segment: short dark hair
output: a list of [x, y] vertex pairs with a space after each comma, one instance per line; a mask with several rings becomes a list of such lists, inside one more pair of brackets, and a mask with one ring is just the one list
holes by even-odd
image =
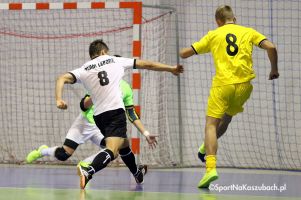
[[100, 55], [100, 53], [103, 49], [106, 52], [110, 51], [109, 50], [108, 46], [104, 43], [102, 39], [97, 39], [99, 40], [95, 40], [90, 44], [89, 49], [89, 54], [91, 59], [92, 59]]
[[234, 14], [232, 8], [228, 5], [221, 5], [223, 6], [219, 6], [216, 10], [215, 16], [216, 20], [221, 20], [224, 24], [226, 21], [227, 20], [233, 20], [234, 18]]

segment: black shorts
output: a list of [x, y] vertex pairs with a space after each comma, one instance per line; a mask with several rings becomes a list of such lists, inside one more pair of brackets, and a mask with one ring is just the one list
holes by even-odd
[[116, 110], [107, 111], [96, 116], [94, 116], [94, 120], [97, 126], [98, 127], [105, 138], [110, 137], [116, 137], [127, 138], [126, 131], [127, 133], [127, 127], [125, 111], [121, 108]]

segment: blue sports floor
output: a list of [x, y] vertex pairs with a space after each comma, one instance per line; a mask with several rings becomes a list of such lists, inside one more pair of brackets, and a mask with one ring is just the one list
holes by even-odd
[[35, 165], [0, 165], [0, 200], [48, 200], [52, 199], [69, 200], [133, 200], [192, 200], [196, 199], [203, 200], [234, 200], [238, 199], [247, 200], [251, 199], [260, 200], [268, 199], [273, 200], [290, 200], [301, 199], [301, 172], [274, 171], [268, 170], [225, 169], [219, 169], [219, 179], [214, 182], [211, 189], [199, 189], [196, 187], [205, 169], [192, 168], [184, 169], [149, 169], [148, 173], [145, 177], [145, 182], [142, 186], [137, 186], [128, 169], [123, 167], [107, 168], [102, 171], [97, 173], [89, 183], [86, 190], [79, 190], [79, 179], [76, 173], [76, 167]]

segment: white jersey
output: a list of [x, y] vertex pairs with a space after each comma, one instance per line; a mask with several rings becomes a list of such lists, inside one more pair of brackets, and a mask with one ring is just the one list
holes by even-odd
[[120, 88], [120, 82], [124, 74], [124, 68], [134, 67], [135, 63], [135, 59], [126, 58], [120, 57], [116, 57], [107, 55], [103, 55], [85, 63], [83, 66], [70, 72], [74, 77], [78, 83], [82, 83], [91, 96], [94, 106], [95, 106], [94, 113], [95, 116], [107, 111], [114, 110], [121, 108], [125, 109], [122, 98], [122, 94]]

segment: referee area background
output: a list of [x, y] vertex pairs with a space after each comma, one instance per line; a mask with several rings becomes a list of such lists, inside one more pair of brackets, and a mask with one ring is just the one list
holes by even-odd
[[[286, 200], [301, 199], [301, 83], [300, 74], [301, 52], [300, 48], [301, 34], [301, 0], [219, 0], [215, 1], [195, 0], [145, 0], [137, 2], [120, 3], [114, 0], [93, 4], [88, 0], [67, 0], [63, 2], [56, 0], [13, 0], [1, 0], [0, 5], [0, 150], [0, 199], [86, 199], [202, 199], [206, 200], [225, 199], [280, 199]], [[86, 92], [81, 85], [65, 86], [65, 98], [69, 107], [65, 112], [56, 108], [54, 93], [55, 89], [55, 79], [58, 75], [81, 66], [85, 62], [90, 59], [88, 49], [90, 43], [96, 39], [102, 39], [109, 45], [111, 55], [117, 54], [126, 57], [138, 57], [170, 64], [182, 63], [185, 71], [178, 78], [169, 74], [143, 70], [139, 72], [127, 70], [124, 79], [133, 84], [136, 107], [145, 126], [151, 133], [159, 135], [157, 148], [153, 150], [149, 149], [147, 142], [128, 121], [128, 135], [131, 140], [138, 163], [149, 164], [149, 170], [143, 186], [137, 186], [130, 173], [118, 159], [108, 168], [97, 174], [85, 191], [80, 190], [76, 173], [76, 162], [100, 150], [93, 143], [81, 144], [67, 162], [59, 162], [49, 157], [44, 158], [32, 165], [25, 164], [24, 159], [29, 152], [43, 144], [50, 146], [61, 145], [73, 121], [80, 112], [79, 103]], [[264, 51], [254, 46], [253, 55], [253, 66], [257, 76], [252, 82], [254, 90], [243, 112], [234, 117], [225, 135], [218, 140], [217, 164], [220, 177], [209, 190], [199, 190], [197, 185], [205, 170], [204, 166], [197, 157], [197, 151], [204, 138], [205, 113], [211, 80], [215, 73], [213, 60], [210, 54], [198, 56], [183, 60], [178, 57], [179, 49], [188, 46], [197, 41], [209, 31], [217, 27], [214, 16], [216, 8], [223, 3], [232, 6], [238, 24], [254, 28], [263, 34], [277, 46], [280, 78], [274, 81], [268, 80], [270, 64]]]

